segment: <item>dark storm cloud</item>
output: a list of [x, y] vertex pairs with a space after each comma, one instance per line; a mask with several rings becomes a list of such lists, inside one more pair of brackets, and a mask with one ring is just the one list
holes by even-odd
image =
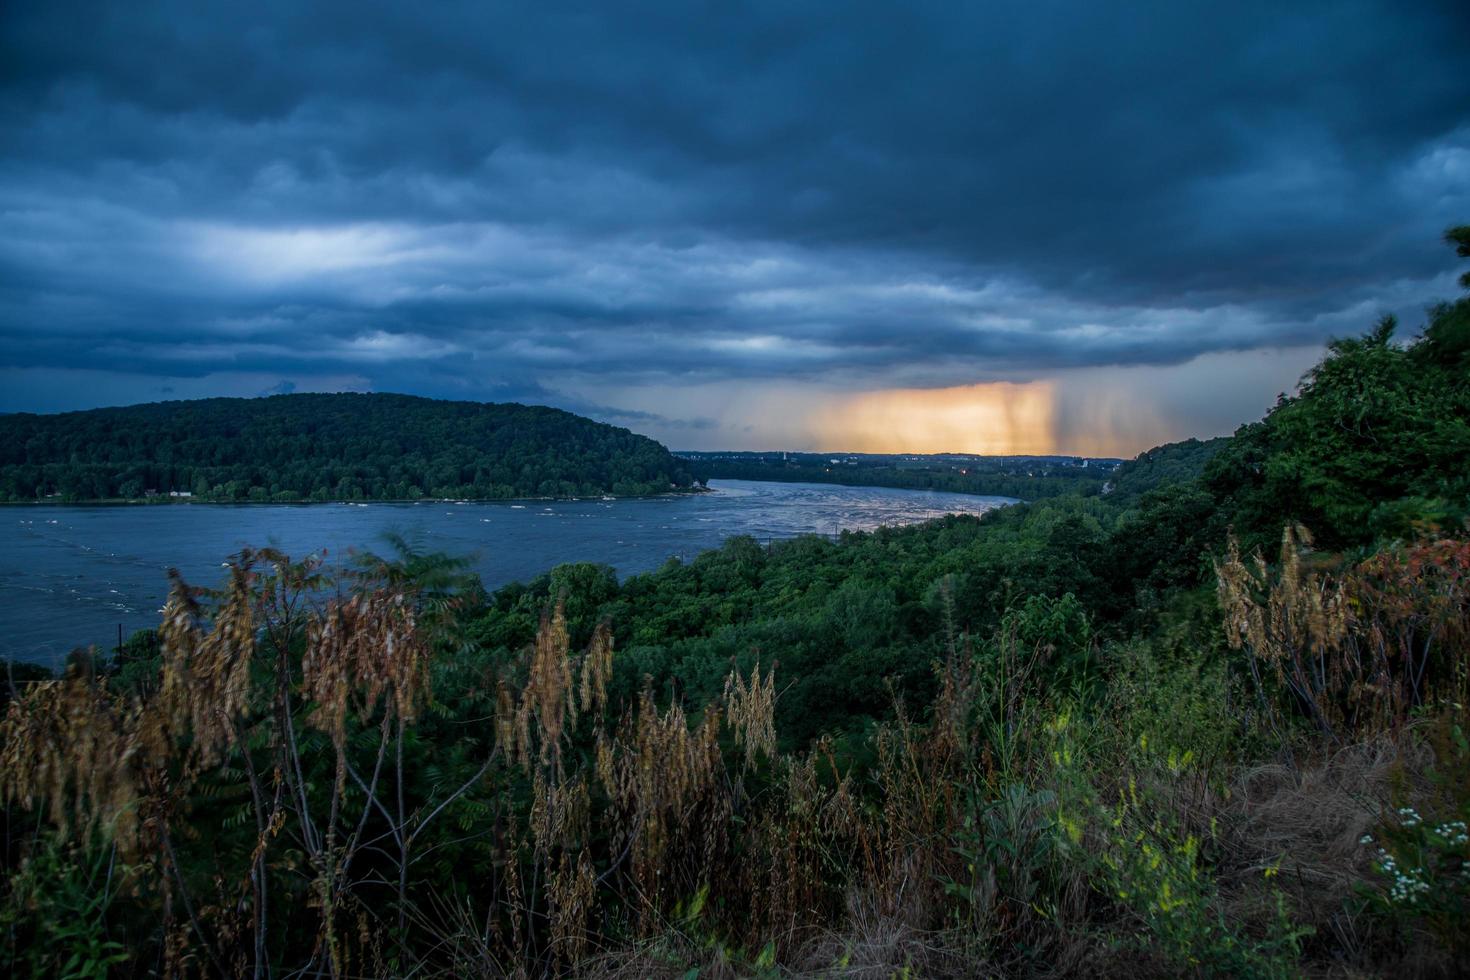
[[[1017, 3], [803, 4], [502, 5], [8, 3], [0, 14], [0, 366], [41, 378], [82, 370], [138, 378], [137, 398], [153, 397], [161, 380], [237, 377], [248, 392], [337, 385], [549, 402], [598, 411], [598, 387], [816, 378], [847, 386], [960, 384], [1098, 365], [1176, 364], [1209, 352], [1297, 346], [1365, 327], [1382, 307], [1408, 313], [1452, 289], [1439, 230], [1470, 215], [1470, 16], [1462, 4], [1132, 5]], [[128, 396], [113, 387], [75, 390], [74, 403]], [[0, 409], [27, 408], [34, 385], [0, 400]]]

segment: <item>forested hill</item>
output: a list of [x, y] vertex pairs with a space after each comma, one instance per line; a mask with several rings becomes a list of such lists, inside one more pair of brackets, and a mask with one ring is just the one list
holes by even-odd
[[0, 500], [27, 501], [57, 496], [65, 501], [145, 498], [186, 491], [195, 499], [234, 501], [525, 497], [529, 496], [642, 495], [689, 487], [694, 482], [690, 469], [654, 440], [560, 410], [534, 406], [438, 400], [402, 395], [341, 393], [177, 401], [49, 415], [19, 414], [0, 416]]
[[784, 452], [721, 452], [679, 452], [709, 478], [783, 481], [890, 487], [1016, 497], [1033, 500], [1079, 493], [1095, 493], [1101, 490], [1121, 460], [1057, 456], [978, 456], [966, 454], [892, 454]]
[[1114, 476], [1106, 490], [1115, 496], [1115, 501], [1129, 501], [1151, 491], [1171, 484], [1184, 483], [1198, 478], [1210, 460], [1230, 443], [1229, 437], [1220, 437], [1206, 440], [1190, 439], [1155, 447], [1124, 463], [1116, 469]]

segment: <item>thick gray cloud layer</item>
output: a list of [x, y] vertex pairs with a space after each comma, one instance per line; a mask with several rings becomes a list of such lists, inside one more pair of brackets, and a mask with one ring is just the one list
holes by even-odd
[[[1470, 216], [1470, 9], [1459, 3], [1149, 4], [1043, 3], [469, 4], [108, 4], [16, 1], [0, 11], [0, 352], [1, 409], [57, 408], [181, 395], [347, 387], [556, 402], [638, 426], [653, 413], [609, 408], [601, 392], [730, 384], [816, 384], [850, 390], [1024, 381], [1090, 368], [1180, 364], [1210, 353], [1309, 346], [1454, 291], [1439, 231]], [[684, 412], [692, 445], [711, 421]]]

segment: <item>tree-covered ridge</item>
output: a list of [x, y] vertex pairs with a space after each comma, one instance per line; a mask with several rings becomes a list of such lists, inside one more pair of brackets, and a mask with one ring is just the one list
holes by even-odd
[[1118, 467], [1104, 492], [1117, 495], [1117, 500], [1132, 500], [1152, 490], [1169, 484], [1189, 482], [1199, 476], [1208, 462], [1229, 443], [1228, 436], [1213, 439], [1201, 440], [1193, 438], [1152, 448]]
[[535, 496], [643, 495], [692, 486], [691, 470], [652, 439], [555, 409], [529, 405], [442, 401], [400, 394], [286, 394], [256, 399], [223, 398], [169, 402], [50, 415], [19, 414], [0, 416], [0, 500], [27, 501], [58, 495], [64, 501], [141, 498], [185, 491], [197, 499], [228, 501], [455, 498], [494, 499]]
[[739, 479], [886, 487], [1005, 496], [1031, 500], [1074, 494], [1096, 493], [1105, 485], [1118, 460], [1069, 457], [989, 457], [965, 455], [938, 455], [784, 452], [695, 452], [678, 454], [695, 465], [709, 478]]
[[1226, 507], [1241, 532], [1257, 543], [1272, 536], [1286, 517], [1302, 521], [1315, 530], [1321, 542], [1332, 547], [1360, 544], [1379, 536], [1411, 534], [1416, 523], [1455, 524], [1465, 516], [1470, 479], [1470, 298], [1433, 306], [1422, 334], [1406, 344], [1394, 342], [1398, 323], [1389, 315], [1365, 336], [1333, 341], [1325, 358], [1306, 375], [1298, 396], [1284, 399], [1260, 422], [1245, 426], [1206, 467], [1204, 485]]

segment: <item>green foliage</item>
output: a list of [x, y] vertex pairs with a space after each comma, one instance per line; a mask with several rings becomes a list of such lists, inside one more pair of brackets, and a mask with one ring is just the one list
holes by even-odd
[[[1100, 853], [1101, 879], [1141, 923], [1142, 935], [1132, 937], [1140, 950], [1162, 956], [1177, 969], [1200, 976], [1276, 978], [1299, 976], [1300, 941], [1311, 932], [1294, 925], [1281, 892], [1274, 893], [1273, 912], [1262, 938], [1252, 937], [1229, 919], [1222, 908], [1218, 884], [1201, 861], [1201, 850], [1211, 843], [1182, 832], [1146, 803], [1131, 789], [1113, 808]], [[1277, 873], [1268, 867], [1267, 878]]]
[[1197, 478], [1211, 459], [1229, 444], [1228, 436], [1206, 440], [1190, 439], [1153, 448], [1121, 464], [1110, 481], [1109, 495], [1115, 495], [1121, 501], [1128, 502], [1160, 488], [1176, 484], [1189, 483]]
[[1110, 699], [1110, 714], [1129, 756], [1153, 749], [1178, 759], [1187, 754], [1206, 772], [1225, 771], [1235, 760], [1254, 757], [1259, 747], [1253, 743], [1253, 728], [1239, 717], [1240, 707], [1249, 703], [1237, 676], [1232, 675], [1226, 656], [1193, 650], [1173, 656], [1160, 650], [1160, 640], [1128, 642], [1110, 650], [1108, 695]]
[[1149, 607], [1170, 591], [1210, 579], [1211, 569], [1202, 556], [1217, 548], [1225, 533], [1224, 517], [1214, 496], [1194, 481], [1150, 490], [1119, 518], [1106, 549], [1115, 566], [1118, 581], [1134, 584], [1133, 595], [1117, 594], [1115, 598], [1120, 613], [1130, 606]]
[[1460, 336], [1470, 299], [1436, 308], [1422, 337], [1405, 347], [1392, 343], [1398, 323], [1387, 316], [1366, 337], [1333, 341], [1327, 357], [1305, 377], [1299, 396], [1281, 401], [1263, 421], [1245, 427], [1205, 469], [1205, 486], [1219, 499], [1248, 547], [1267, 543], [1285, 522], [1296, 520], [1312, 528], [1320, 544], [1333, 548], [1368, 544], [1375, 533], [1400, 532], [1417, 517], [1441, 520], [1451, 529], [1463, 519], [1470, 496], [1470, 474], [1462, 464], [1470, 455], [1470, 385], [1465, 385], [1465, 367]]
[[1092, 652], [1093, 634], [1088, 615], [1074, 595], [1069, 592], [1057, 598], [1040, 595], [1029, 596], [1020, 604], [1007, 611], [1001, 622], [1001, 632], [1015, 640], [1022, 648], [1041, 652], [1047, 664], [1049, 681], [1055, 686], [1074, 687], [1085, 681]]
[[982, 934], [996, 930], [1001, 923], [1037, 915], [1054, 918], [1066, 869], [1060, 847], [1063, 839], [1054, 792], [1031, 788], [1022, 783], [1010, 783], [991, 796], [971, 792], [971, 812], [954, 835], [953, 852], [963, 860], [965, 876], [943, 880], [947, 893], [957, 901], [952, 913], [957, 923]]
[[116, 852], [106, 847], [89, 849], [83, 845], [68, 846], [47, 833], [13, 873], [0, 895], [0, 932], [5, 937], [0, 949], [0, 971], [9, 976], [69, 980], [103, 980], [131, 958], [126, 944], [109, 935], [107, 913], [129, 871], [116, 862]]
[[1437, 820], [1423, 818], [1415, 808], [1404, 806], [1395, 811], [1394, 819], [1381, 827], [1378, 838], [1367, 834], [1360, 843], [1377, 849], [1373, 866], [1383, 885], [1372, 893], [1375, 902], [1390, 916], [1420, 921], [1453, 947], [1464, 947], [1463, 927], [1470, 913], [1470, 837], [1467, 832], [1466, 812], [1449, 819]]
[[1470, 919], [1470, 739], [1461, 725], [1446, 717], [1434, 720], [1436, 765], [1430, 773], [1439, 790], [1433, 813], [1405, 804], [1395, 808], [1358, 842], [1373, 855], [1372, 867], [1379, 880], [1363, 888], [1375, 910], [1410, 934], [1423, 930], [1459, 957], [1470, 955], [1470, 935], [1464, 927]]
[[120, 649], [114, 651], [106, 663], [111, 683], [119, 690], [139, 695], [148, 690], [155, 682], [159, 672], [161, 653], [160, 637], [155, 629], [138, 630], [127, 639]]
[[[1171, 974], [1205, 976], [1293, 977], [1300, 974], [1301, 941], [1312, 930], [1294, 922], [1284, 895], [1274, 887], [1275, 867], [1265, 869], [1262, 884], [1267, 910], [1244, 923], [1228, 911], [1217, 869], [1228, 844], [1216, 818], [1205, 818], [1212, 794], [1212, 773], [1223, 752], [1209, 746], [1209, 729], [1229, 723], [1185, 705], [1183, 721], [1167, 717], [1166, 699], [1183, 691], [1153, 670], [1141, 668], [1135, 659], [1128, 680], [1114, 688], [1106, 711], [1090, 718], [1063, 711], [1046, 726], [1059, 793], [1059, 825], [1066, 834], [1061, 844], [1070, 863], [1086, 865], [1090, 886], [1124, 913], [1120, 925], [1110, 931], [1110, 940], [1126, 954], [1160, 961]], [[1207, 695], [1193, 699], [1201, 707], [1211, 699]]]
[[[655, 689], [699, 703], [718, 694], [731, 661], [747, 672], [759, 656], [765, 663], [779, 662], [785, 687], [777, 725], [789, 745], [804, 745], [819, 734], [859, 732], [891, 711], [893, 687], [916, 709], [927, 704], [935, 688], [930, 662], [941, 654], [940, 631], [947, 620], [957, 632], [987, 637], [1013, 608], [1034, 642], [1055, 646], [1056, 670], [1079, 677], [1088, 660], [1094, 610], [1108, 594], [1099, 568], [1107, 503], [1063, 498], [994, 512], [982, 518], [950, 517], [923, 526], [844, 534], [837, 540], [808, 537], [763, 546], [749, 538], [732, 538], [723, 547], [618, 583], [605, 569], [572, 565], [496, 594], [469, 628], [492, 659], [504, 660], [528, 641], [545, 603], [563, 597], [573, 637], [585, 636], [600, 619], [611, 621], [620, 652], [613, 689], [630, 697], [649, 675]], [[941, 579], [949, 582], [950, 599], [941, 603], [936, 590]]]
[[411, 499], [444, 497], [481, 499], [649, 494], [693, 486], [690, 468], [651, 439], [554, 409], [524, 405], [442, 401], [391, 394], [292, 394], [264, 398], [179, 401], [51, 415], [15, 414], [0, 416], [0, 501], [31, 501], [55, 495], [66, 501], [136, 498], [153, 489], [166, 501], [171, 491], [187, 491], [199, 499], [234, 502]]
[[[1461, 257], [1470, 257], [1470, 225], [1460, 225], [1449, 228], [1445, 233], [1446, 243], [1454, 247], [1457, 255]], [[1459, 279], [1460, 286], [1470, 290], [1470, 272], [1464, 272]]]

